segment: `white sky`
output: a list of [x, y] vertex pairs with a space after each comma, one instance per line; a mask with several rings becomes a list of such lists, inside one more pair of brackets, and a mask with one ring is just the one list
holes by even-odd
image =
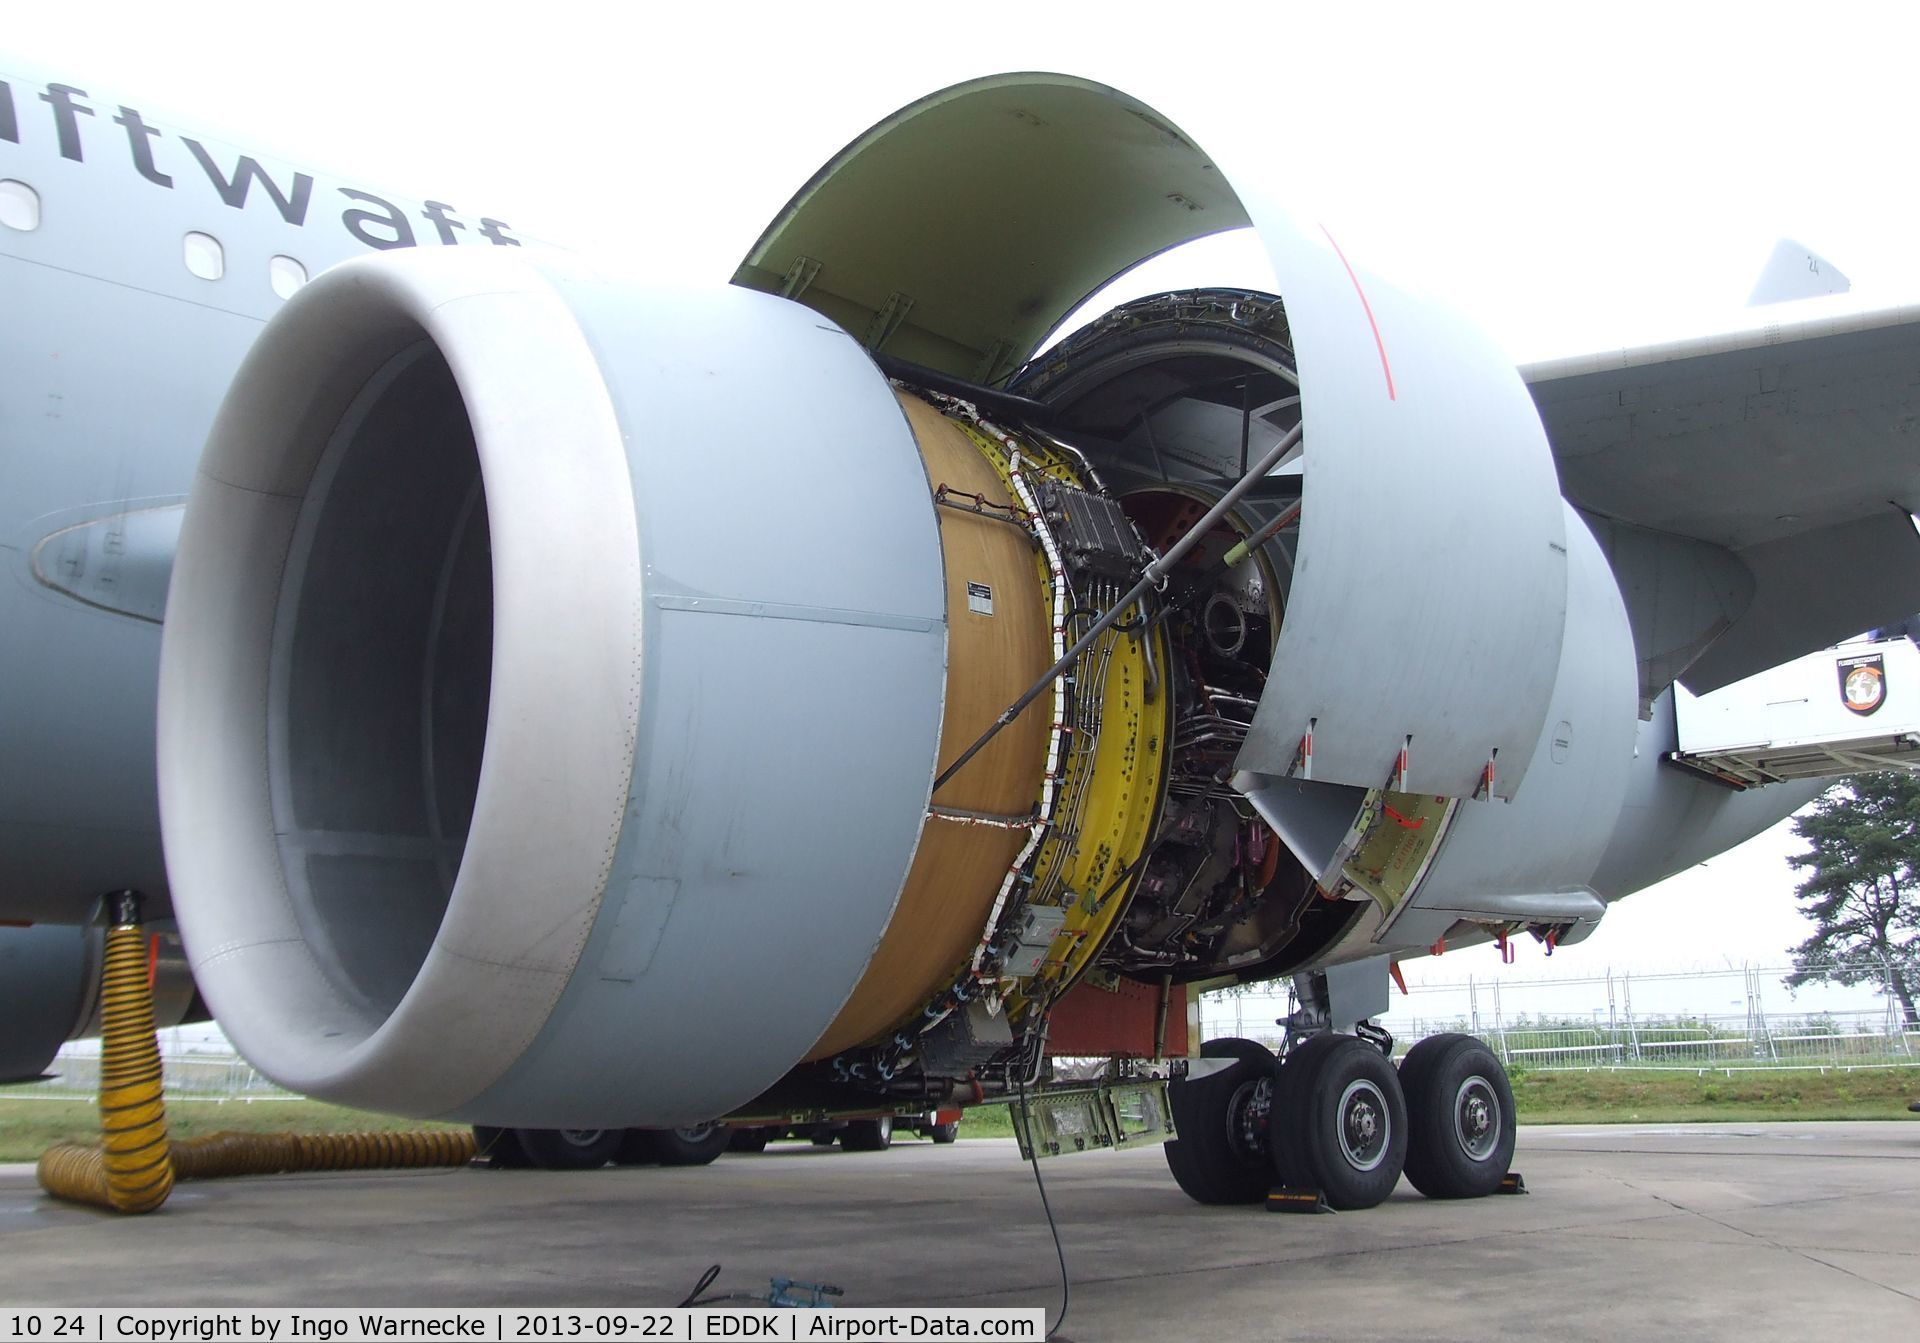
[[[1888, 5], [1631, 5], [1420, 6], [928, 4], [662, 7], [548, 0], [513, 7], [336, 3], [6, 5], [0, 67], [47, 73], [137, 108], [168, 132], [200, 130], [279, 159], [507, 220], [519, 231], [587, 250], [619, 249], [646, 270], [723, 282], [771, 214], [837, 148], [893, 108], [955, 80], [1006, 69], [1055, 69], [1107, 80], [1172, 114], [1234, 173], [1268, 175], [1375, 270], [1452, 298], [1520, 361], [1684, 335], [1741, 321], [1737, 312], [1777, 237], [1794, 236], [1846, 272], [1866, 307], [1920, 300], [1920, 175], [1912, 167], [1913, 73], [1920, 17]], [[1586, 946], [1560, 952], [1555, 971], [1781, 960], [1798, 937], [1784, 828], [1625, 904]], [[1164, 265], [1151, 284], [1266, 283], [1258, 255], [1231, 238]], [[1517, 974], [1547, 969], [1530, 943]], [[1465, 970], [1451, 957], [1429, 973], [1457, 979]]]

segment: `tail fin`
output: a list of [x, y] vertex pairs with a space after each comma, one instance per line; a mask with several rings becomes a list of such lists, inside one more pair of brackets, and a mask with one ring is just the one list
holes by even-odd
[[1782, 238], [1776, 245], [1747, 301], [1749, 307], [1845, 292], [1850, 289], [1850, 280], [1832, 264], [1794, 240]]

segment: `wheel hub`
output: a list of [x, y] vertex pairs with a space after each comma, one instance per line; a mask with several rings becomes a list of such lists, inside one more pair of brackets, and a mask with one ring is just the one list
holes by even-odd
[[1357, 1171], [1370, 1171], [1378, 1167], [1385, 1158], [1391, 1134], [1389, 1112], [1385, 1097], [1375, 1083], [1367, 1079], [1358, 1079], [1348, 1084], [1340, 1099], [1337, 1129], [1343, 1157]]
[[1456, 1094], [1454, 1109], [1454, 1123], [1456, 1139], [1462, 1151], [1473, 1160], [1482, 1162], [1491, 1156], [1498, 1144], [1502, 1117], [1498, 1095], [1486, 1078], [1477, 1075], [1465, 1078]]
[[1263, 1163], [1268, 1160], [1270, 1149], [1270, 1125], [1274, 1083], [1270, 1077], [1261, 1077], [1242, 1084], [1233, 1094], [1228, 1103], [1228, 1137], [1230, 1145], [1238, 1156], [1250, 1162]]

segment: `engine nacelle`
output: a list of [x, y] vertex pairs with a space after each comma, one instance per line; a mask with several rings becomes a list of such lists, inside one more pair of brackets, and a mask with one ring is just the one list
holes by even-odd
[[[1300, 834], [1289, 858], [1228, 785], [1514, 796], [1541, 753], [1555, 693], [1591, 698], [1562, 653], [1572, 540], [1533, 405], [1507, 361], [1448, 312], [1354, 270], [1327, 235], [1236, 193], [1193, 141], [1123, 93], [1063, 76], [1012, 76], [958, 87], [888, 119], [830, 163], [765, 234], [731, 287], [649, 288], [547, 253], [439, 249], [366, 258], [320, 276], [268, 324], [222, 408], [189, 503], [167, 611], [159, 715], [161, 810], [172, 890], [205, 995], [243, 1052], [284, 1086], [348, 1104], [525, 1126], [668, 1126], [728, 1113], [810, 1060], [877, 1086], [905, 1065], [950, 1078], [1037, 1052], [1047, 1005], [1095, 964], [1156, 982], [1279, 971], [1348, 934], [1350, 909], [1317, 898]], [[991, 382], [1022, 362], [1051, 324], [1108, 275], [1185, 238], [1251, 220], [1271, 248], [1286, 303], [1255, 295], [1271, 329], [1249, 335], [1230, 300], [1219, 341], [1091, 351], [1086, 378], [1022, 375], [1070, 441], [999, 428], [970, 406], [897, 400], [872, 352]], [[1176, 578], [1205, 608], [1154, 614], [1155, 596], [939, 793], [933, 779], [1179, 534], [1271, 443], [1303, 426], [1305, 453], [1216, 524]], [[1166, 444], [1104, 413], [1178, 405]], [[1236, 539], [1253, 542], [1257, 565], [1221, 581]], [[944, 190], [957, 162], [974, 190]]]
[[[100, 1031], [101, 981], [104, 929], [98, 925], [42, 925], [0, 928], [0, 1084], [35, 1080], [53, 1061], [61, 1045], [96, 1034]], [[148, 929], [150, 978], [156, 1026], [165, 1027], [207, 1019], [188, 971], [179, 934], [167, 925]]]
[[888, 924], [920, 832], [939, 736], [946, 638], [941, 552], [925, 475], [889, 386], [855, 343], [801, 307], [730, 287], [649, 292], [493, 250], [373, 258], [324, 275], [292, 301], [250, 354], [209, 440], [183, 532], [163, 650], [160, 732], [162, 818], [182, 918], [206, 997], [243, 1052], [284, 1086], [351, 1104], [549, 1125], [688, 1122], [717, 1115], [755, 1095], [805, 1054], [836, 1016]]

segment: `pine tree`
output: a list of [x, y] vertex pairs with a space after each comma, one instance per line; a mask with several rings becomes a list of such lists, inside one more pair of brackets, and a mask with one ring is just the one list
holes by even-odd
[[1898, 1000], [1906, 1030], [1920, 1029], [1913, 991], [1920, 982], [1920, 776], [1903, 770], [1853, 776], [1836, 785], [1794, 822], [1795, 833], [1813, 846], [1808, 853], [1788, 859], [1794, 867], [1808, 872], [1796, 893], [1804, 914], [1817, 925], [1814, 934], [1792, 950], [1794, 970], [1785, 980], [1790, 987], [1816, 981], [1885, 986]]

